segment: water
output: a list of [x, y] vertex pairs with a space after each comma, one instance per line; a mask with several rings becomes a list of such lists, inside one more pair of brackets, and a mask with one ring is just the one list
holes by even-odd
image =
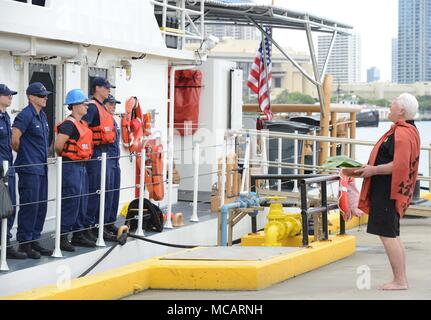
[[[393, 122], [380, 122], [379, 127], [370, 127], [372, 128], [365, 127], [357, 128], [357, 139], [360, 140], [376, 142], [389, 129]], [[419, 121], [415, 123], [418, 130], [420, 134], [421, 142], [421, 146], [431, 146], [431, 121]], [[356, 160], [362, 163], [367, 163], [372, 147], [370, 146], [356, 146]], [[429, 156], [427, 151], [422, 151], [420, 159], [419, 172], [425, 176], [430, 176], [429, 169]], [[422, 185], [425, 185], [425, 182], [422, 182]]]

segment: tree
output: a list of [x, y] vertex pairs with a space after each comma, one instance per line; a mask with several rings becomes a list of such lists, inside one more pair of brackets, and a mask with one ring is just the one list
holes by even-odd
[[283, 90], [277, 97], [277, 98], [272, 101], [272, 103], [277, 104], [314, 104], [317, 100], [312, 97], [308, 95], [297, 92], [290, 93], [289, 94], [287, 90]]

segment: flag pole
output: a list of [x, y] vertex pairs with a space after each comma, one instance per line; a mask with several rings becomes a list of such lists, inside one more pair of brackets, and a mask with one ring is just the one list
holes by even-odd
[[269, 110], [271, 110], [271, 98], [270, 93], [271, 95], [271, 89], [268, 80], [268, 72], [267, 59], [267, 55], [265, 41], [267, 39], [266, 34], [266, 32], [262, 32], [262, 48], [264, 59], [264, 66], [266, 81], [267, 88], [268, 94], [268, 98]]

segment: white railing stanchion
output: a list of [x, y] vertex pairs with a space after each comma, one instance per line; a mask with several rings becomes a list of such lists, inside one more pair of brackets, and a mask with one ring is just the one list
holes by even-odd
[[[278, 140], [278, 164], [279, 162], [278, 171], [278, 175], [280, 175], [282, 174], [282, 170], [281, 166], [282, 162], [282, 144], [283, 140], [284, 139], [280, 138]], [[280, 180], [278, 180], [278, 191], [281, 192], [282, 186], [282, 181]]]
[[62, 157], [56, 157], [57, 173], [56, 198], [56, 218], [55, 241], [55, 248], [52, 257], [59, 258], [63, 257], [60, 247], [61, 227], [61, 218], [62, 196]]
[[104, 219], [105, 203], [106, 181], [107, 158], [107, 156], [106, 152], [102, 152], [101, 163], [101, 172], [100, 195], [99, 218], [98, 234], [98, 238], [96, 244], [96, 246], [102, 247], [106, 247], [103, 236], [104, 230]]
[[194, 152], [194, 186], [193, 207], [193, 212], [190, 221], [195, 222], [199, 222], [199, 220], [197, 212], [198, 196], [199, 180], [199, 175], [200, 155], [200, 144], [196, 142]]
[[[428, 150], [428, 165], [429, 167], [428, 176], [431, 177], [431, 150]], [[431, 181], [428, 182], [429, 186], [429, 192], [431, 192]], [[430, 145], [431, 147], [431, 144]]]
[[220, 209], [224, 206], [225, 202], [226, 184], [226, 166], [227, 168], [226, 161], [227, 154], [226, 149], [226, 140], [224, 140], [222, 148], [222, 159], [221, 178], [220, 198]]
[[[316, 167], [317, 163], [317, 143], [314, 139], [313, 144], [313, 166]], [[314, 133], [314, 137], [318, 136], [317, 135], [317, 130], [315, 130]], [[317, 170], [314, 170], [314, 174], [318, 173], [317, 172]]]
[[146, 161], [146, 156], [145, 149], [144, 147], [141, 151], [140, 164], [140, 184], [139, 194], [138, 215], [138, 226], [136, 231], [136, 235], [140, 236], [144, 236], [143, 225], [143, 211], [144, 207], [145, 185], [145, 181], [146, 165], [145, 167]]
[[250, 146], [251, 138], [248, 136], [246, 140], [246, 144], [245, 155], [244, 159], [243, 172], [241, 184], [241, 192], [245, 192], [246, 188], [246, 186], [250, 186], [249, 185], [248, 181], [247, 183], [245, 182], [249, 180], [248, 179], [249, 171], [249, 166], [250, 150]]
[[[4, 218], [6, 219], [2, 219], [1, 224], [1, 232], [2, 230], [1, 237], [1, 256], [0, 271], [9, 271], [9, 268], [7, 262], [7, 229], [8, 219]], [[9, 165], [8, 161], [3, 161], [2, 166], [3, 164], [3, 170], [5, 177], [8, 173]]]
[[[295, 167], [294, 172], [295, 175], [298, 175], [299, 172], [298, 167], [298, 146], [298, 139], [295, 139], [294, 142], [294, 163]], [[295, 179], [294, 181], [294, 185], [293, 192], [298, 192], [298, 180]], [[299, 131], [295, 131], [294, 134], [297, 135]]]

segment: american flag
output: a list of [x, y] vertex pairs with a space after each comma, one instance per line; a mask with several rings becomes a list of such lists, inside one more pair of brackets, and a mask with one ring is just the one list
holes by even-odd
[[[267, 117], [267, 120], [272, 120], [273, 116], [270, 107], [270, 102], [269, 89], [271, 86], [272, 71], [271, 64], [271, 43], [268, 37], [265, 37], [265, 42], [267, 73], [265, 71], [264, 58], [264, 54], [262, 46], [262, 40], [259, 49], [252, 65], [248, 79], [247, 86], [254, 92], [258, 95], [258, 103], [261, 110]], [[265, 27], [265, 31], [267, 35], [270, 35], [271, 30], [269, 27]]]

